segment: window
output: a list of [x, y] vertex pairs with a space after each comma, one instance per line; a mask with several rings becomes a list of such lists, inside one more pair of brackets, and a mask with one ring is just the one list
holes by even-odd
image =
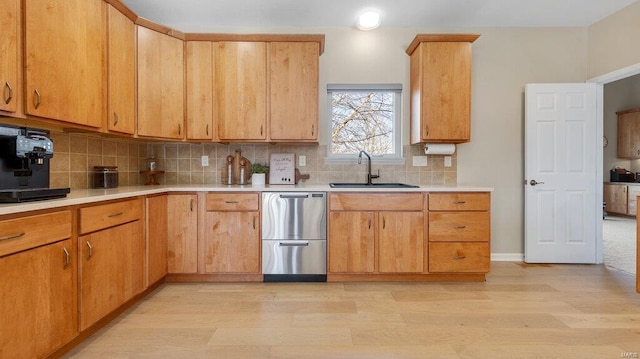
[[390, 85], [328, 85], [327, 90], [330, 120], [329, 122], [328, 161], [354, 160], [362, 149], [372, 156], [377, 158], [377, 162], [395, 163], [402, 162], [401, 129], [401, 92], [402, 88], [400, 84]]

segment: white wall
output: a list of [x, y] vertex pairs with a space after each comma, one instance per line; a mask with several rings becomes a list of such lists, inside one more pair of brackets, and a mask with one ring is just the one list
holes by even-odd
[[592, 25], [588, 29], [589, 46], [588, 51], [588, 78], [592, 78], [606, 74], [635, 64], [640, 63], [640, 47], [637, 43], [638, 37], [640, 33], [640, 1], [632, 4], [608, 17]]

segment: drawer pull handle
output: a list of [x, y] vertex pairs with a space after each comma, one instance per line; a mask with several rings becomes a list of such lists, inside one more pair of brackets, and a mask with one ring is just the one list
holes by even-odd
[[240, 202], [236, 201], [225, 201], [226, 204], [237, 204]]
[[117, 217], [122, 215], [125, 213], [123, 212], [120, 212], [116, 213], [108, 215], [109, 218]]
[[117, 112], [114, 111], [114, 120], [113, 125], [116, 126], [117, 126], [118, 122], [119, 122], [119, 118]]
[[466, 256], [460, 255], [455, 255], [457, 256], [453, 256], [452, 259], [457, 260], [461, 260], [466, 258]]
[[386, 220], [384, 216], [383, 216], [382, 220], [383, 218], [383, 229], [387, 228], [386, 227]]
[[27, 233], [25, 232], [20, 232], [22, 233], [18, 233], [9, 235], [2, 237], [0, 237], [0, 241], [7, 240], [9, 240], [19, 238], [25, 235]]
[[88, 253], [87, 259], [90, 259], [93, 255], [93, 248], [89, 241], [87, 241], [86, 244], [89, 249], [89, 255]]
[[466, 201], [456, 201], [455, 204], [466, 204]]
[[8, 96], [5, 100], [5, 104], [9, 104], [11, 101], [13, 97], [13, 89], [9, 83], [10, 82], [5, 82], [5, 86], [8, 90]]
[[256, 229], [256, 218], [254, 215], [253, 220], [253, 229]]
[[368, 220], [368, 229], [371, 229], [371, 217], [369, 217]]
[[36, 101], [33, 108], [38, 109], [41, 103], [41, 96], [38, 90], [36, 89], [35, 88], [34, 93], [36, 97]]
[[460, 226], [454, 226], [455, 229], [464, 229], [467, 227], [463, 225], [458, 225]]
[[63, 246], [63, 250], [65, 257], [65, 263], [63, 267], [63, 269], [66, 269], [70, 264], [71, 259], [69, 251], [65, 248]]

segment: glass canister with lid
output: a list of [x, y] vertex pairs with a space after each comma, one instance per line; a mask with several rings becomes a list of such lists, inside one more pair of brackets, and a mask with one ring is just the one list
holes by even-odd
[[117, 166], [94, 166], [93, 177], [93, 188], [114, 188], [118, 187], [118, 171]]

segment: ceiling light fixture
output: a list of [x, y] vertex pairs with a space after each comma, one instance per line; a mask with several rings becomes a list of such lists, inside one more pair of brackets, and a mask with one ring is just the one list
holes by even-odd
[[372, 10], [368, 10], [361, 14], [358, 20], [357, 26], [359, 30], [367, 31], [372, 30], [376, 28], [380, 25], [380, 15], [378, 11]]

